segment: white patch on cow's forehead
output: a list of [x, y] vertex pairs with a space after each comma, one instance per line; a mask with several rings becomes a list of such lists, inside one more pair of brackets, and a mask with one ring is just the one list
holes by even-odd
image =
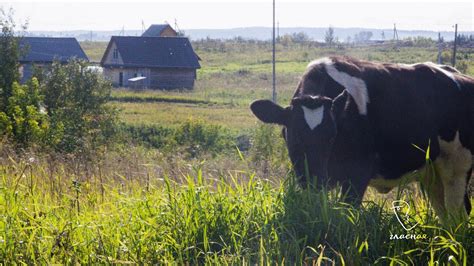
[[326, 57], [318, 59], [312, 61], [308, 64], [307, 68], [309, 68], [315, 65], [317, 65], [324, 64], [322, 65], [332, 64], [333, 62], [330, 58]]
[[344, 72], [337, 70], [333, 64], [326, 64], [325, 66], [328, 74], [332, 79], [344, 87], [348, 92], [354, 99], [357, 105], [360, 114], [365, 115], [367, 114], [367, 104], [369, 103], [369, 99], [368, 90], [365, 81], [359, 78], [350, 75]]
[[323, 118], [324, 108], [323, 106], [320, 107], [315, 109], [311, 109], [305, 106], [302, 106], [303, 111], [304, 113], [304, 117], [306, 122], [310, 128], [312, 130], [321, 124]]

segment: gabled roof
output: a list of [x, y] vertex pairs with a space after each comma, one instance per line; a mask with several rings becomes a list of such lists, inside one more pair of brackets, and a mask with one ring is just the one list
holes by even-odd
[[62, 38], [40, 37], [24, 37], [20, 39], [20, 47], [25, 48], [25, 55], [20, 58], [20, 63], [37, 62], [48, 63], [57, 60], [61, 62], [66, 62], [72, 58], [82, 59], [88, 61], [88, 58], [75, 38]]
[[[194, 51], [188, 38], [182, 37], [142, 37], [120, 36], [112, 36], [107, 48], [101, 61], [101, 66], [114, 66], [137, 67], [152, 67], [175, 68], [200, 68], [197, 56]], [[104, 64], [109, 53], [114, 42], [123, 61], [123, 64]]]
[[[160, 37], [162, 31], [168, 27], [169, 27], [172, 29], [170, 25], [168, 24], [152, 24], [142, 35], [142, 37]], [[173, 30], [174, 32], [174, 29]]]

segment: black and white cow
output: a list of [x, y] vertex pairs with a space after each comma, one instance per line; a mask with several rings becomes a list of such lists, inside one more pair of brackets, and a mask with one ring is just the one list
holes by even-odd
[[[290, 105], [284, 108], [268, 100], [257, 100], [251, 104], [251, 110], [263, 122], [284, 125], [283, 133], [294, 170], [302, 183], [306, 184], [308, 177], [318, 177], [318, 183], [339, 184], [348, 192], [348, 199], [359, 204], [368, 185], [384, 193], [401, 184], [421, 177], [433, 207], [442, 220], [449, 214], [464, 219], [471, 209], [467, 186], [471, 175], [474, 150], [474, 79], [460, 73], [453, 68], [430, 63], [408, 64], [386, 64], [364, 61], [346, 57], [328, 57], [311, 62], [300, 81]], [[427, 166], [434, 170], [435, 175], [424, 174]], [[428, 147], [432, 165], [426, 164]]]

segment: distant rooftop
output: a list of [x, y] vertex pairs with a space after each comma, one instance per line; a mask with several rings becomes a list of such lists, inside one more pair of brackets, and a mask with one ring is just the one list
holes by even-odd
[[41, 37], [23, 37], [20, 41], [20, 47], [26, 48], [26, 54], [20, 58], [20, 63], [34, 62], [49, 63], [55, 60], [62, 62], [66, 62], [73, 58], [81, 59], [88, 61], [88, 58], [75, 38], [63, 38]]
[[[170, 25], [168, 24], [152, 24], [142, 35], [142, 37], [160, 37], [161, 33], [168, 27], [172, 29]], [[174, 32], [174, 29], [173, 30]]]

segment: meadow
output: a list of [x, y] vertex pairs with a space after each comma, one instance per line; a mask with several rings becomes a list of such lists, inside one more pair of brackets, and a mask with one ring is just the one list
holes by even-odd
[[[208, 40], [193, 43], [196, 52], [202, 59], [195, 90], [133, 91], [121, 88], [113, 90], [110, 104], [119, 108], [123, 131], [121, 142], [115, 146], [98, 152], [92, 157], [38, 152], [34, 149], [25, 149], [19, 153], [0, 139], [0, 262], [7, 264], [237, 264], [386, 265], [471, 265], [474, 261], [474, 211], [466, 223], [450, 228], [443, 227], [430, 208], [425, 196], [417, 186], [401, 187], [384, 196], [369, 188], [359, 209], [344, 203], [339, 190], [301, 190], [295, 183], [278, 127], [261, 125], [247, 108], [252, 100], [271, 97], [271, 46], [265, 42], [220, 41]], [[339, 46], [330, 48], [312, 43], [277, 45], [277, 87], [279, 104], [288, 103], [307, 64], [313, 59], [323, 56], [341, 54], [372, 60], [407, 63], [436, 61], [437, 47], [410, 47], [387, 45], [372, 47]], [[420, 224], [409, 233], [402, 228], [391, 208], [391, 201], [401, 198], [411, 204], [410, 216]], [[80, 43], [92, 61], [98, 61], [107, 43]], [[459, 49], [458, 57], [467, 65], [465, 72], [474, 76], [473, 49]], [[418, 239], [393, 239], [394, 235], [426, 236]]]

